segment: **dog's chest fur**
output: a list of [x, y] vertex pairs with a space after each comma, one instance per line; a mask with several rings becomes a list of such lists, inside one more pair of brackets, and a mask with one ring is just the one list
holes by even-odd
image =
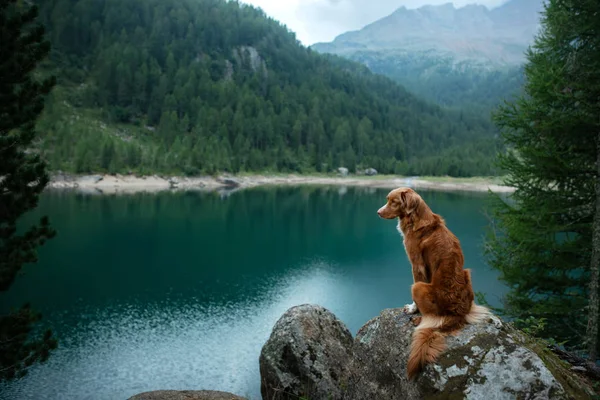
[[425, 267], [422, 263], [414, 264], [411, 255], [414, 256], [416, 251], [418, 252], [414, 245], [415, 241], [411, 240], [411, 236], [415, 236], [409, 232], [405, 234], [401, 227], [401, 221], [399, 220], [397, 227], [397, 229], [401, 235], [403, 239], [403, 243], [407, 257], [410, 263], [413, 268], [418, 268], [420, 274], [424, 275], [426, 274]]
[[407, 247], [407, 239], [405, 234], [403, 230], [402, 229], [401, 221], [399, 218], [398, 222], [397, 229], [401, 236], [402, 236], [403, 242], [404, 247], [406, 252], [409, 257], [409, 261], [410, 261], [410, 257], [409, 250]]
[[404, 235], [405, 236], [403, 231], [401, 227], [401, 221], [402, 220], [398, 219], [397, 229], [400, 234], [404, 239]]

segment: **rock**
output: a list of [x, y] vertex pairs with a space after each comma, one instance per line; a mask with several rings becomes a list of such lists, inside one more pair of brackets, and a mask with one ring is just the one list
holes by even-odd
[[[290, 309], [276, 325], [270, 338], [262, 352], [270, 356], [261, 361], [261, 372], [263, 397], [280, 389], [292, 394], [292, 398], [302, 395], [313, 398], [365, 400], [376, 399], [434, 399], [461, 398], [490, 400], [523, 398], [536, 399], [549, 399], [590, 398], [593, 392], [586, 380], [572, 371], [549, 350], [530, 337], [493, 317], [488, 321], [475, 325], [468, 325], [457, 335], [447, 337], [448, 348], [435, 364], [429, 364], [414, 382], [408, 382], [406, 375], [406, 367], [413, 328], [410, 316], [401, 309], [387, 309], [364, 325], [358, 332], [352, 346], [348, 346], [348, 336], [340, 333], [348, 331], [333, 314], [317, 306], [302, 306], [301, 311]], [[317, 366], [320, 375], [311, 370], [309, 366]], [[339, 349], [335, 356], [330, 349]], [[278, 351], [271, 350], [274, 342]], [[323, 351], [302, 350], [315, 348]], [[287, 354], [281, 349], [290, 348]], [[303, 388], [299, 383], [308, 383]]]
[[225, 186], [230, 187], [237, 187], [241, 186], [241, 183], [237, 180], [233, 178], [227, 177], [221, 177], [217, 178], [217, 182], [218, 182]]
[[[567, 398], [563, 388], [536, 354], [522, 345], [512, 332], [497, 323], [485, 323], [467, 326], [457, 337], [447, 337], [448, 349], [435, 364], [427, 366], [415, 383], [409, 383], [406, 378], [406, 365], [413, 328], [411, 318], [400, 309], [383, 310], [379, 317], [366, 324], [357, 334], [354, 350], [358, 360], [364, 360], [353, 364], [354, 377], [348, 391], [360, 393], [355, 399], [387, 398], [392, 399], [423, 399], [443, 394], [461, 393], [468, 398], [489, 398], [508, 399], [517, 397], [530, 398]], [[403, 393], [399, 398], [396, 393]]]
[[255, 72], [262, 72], [265, 78], [268, 74], [265, 61], [264, 61], [256, 48], [252, 46], [241, 46], [233, 50], [233, 57], [238, 63], [240, 65], [244, 63], [249, 63], [251, 68]]
[[229, 60], [225, 60], [225, 64], [224, 79], [226, 81], [231, 81], [233, 76], [234, 70], [233, 65]]
[[370, 176], [372, 176], [377, 175], [378, 171], [376, 169], [372, 168], [369, 168], [364, 171], [365, 175]]
[[201, 391], [186, 391], [164, 390], [154, 391], [142, 393], [131, 397], [127, 400], [247, 400], [244, 398], [227, 392], [203, 390]]
[[347, 176], [349, 172], [348, 168], [343, 167], [339, 167], [341, 168], [338, 168], [338, 173], [342, 176]]
[[554, 344], [550, 345], [548, 349], [558, 356], [562, 360], [566, 362], [572, 366], [570, 370], [585, 374], [589, 378], [596, 381], [600, 380], [600, 367], [595, 363], [590, 362], [589, 360], [567, 351]]
[[83, 176], [78, 179], [79, 181], [83, 183], [90, 182], [90, 181], [94, 184], [96, 184], [104, 179], [105, 178], [101, 175], [86, 175], [88, 176]]
[[172, 177], [168, 179], [169, 186], [172, 190], [173, 189], [177, 188], [179, 184], [179, 180], [176, 177]]
[[304, 305], [290, 308], [276, 323], [270, 337], [262, 349], [259, 360], [261, 380], [262, 399], [297, 399], [302, 396], [311, 399], [341, 399], [343, 394], [345, 369], [351, 360], [352, 336], [347, 327], [330, 312], [322, 307], [311, 305]]

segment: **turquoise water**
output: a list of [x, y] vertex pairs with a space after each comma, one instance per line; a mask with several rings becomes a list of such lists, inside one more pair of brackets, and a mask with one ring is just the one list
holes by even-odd
[[[44, 314], [44, 321], [55, 330], [61, 345], [46, 364], [34, 367], [26, 377], [3, 389], [2, 396], [11, 399], [124, 399], [139, 392], [162, 389], [208, 389], [229, 391], [260, 400], [259, 353], [277, 319], [291, 306], [312, 302], [330, 309], [354, 332], [384, 308], [399, 307], [410, 302], [411, 271], [394, 221], [381, 220], [375, 212], [384, 203], [387, 190], [331, 187], [289, 187], [245, 190], [229, 194], [188, 192], [118, 196], [81, 195], [70, 192], [49, 192], [44, 195], [36, 215], [48, 214], [59, 235], [40, 250], [40, 263], [27, 267], [25, 274], [2, 299], [3, 306], [29, 301]], [[505, 290], [482, 260], [482, 242], [486, 221], [483, 214], [485, 194], [419, 191], [435, 212], [441, 214], [462, 243], [467, 267], [472, 269], [474, 290], [484, 292], [491, 303], [496, 305]]]

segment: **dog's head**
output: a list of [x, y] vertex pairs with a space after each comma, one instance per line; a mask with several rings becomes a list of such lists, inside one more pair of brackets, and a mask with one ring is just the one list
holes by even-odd
[[387, 203], [378, 210], [377, 212], [380, 217], [385, 219], [402, 218], [410, 215], [416, 211], [423, 201], [419, 195], [411, 188], [403, 188], [403, 187], [391, 191], [387, 197]]

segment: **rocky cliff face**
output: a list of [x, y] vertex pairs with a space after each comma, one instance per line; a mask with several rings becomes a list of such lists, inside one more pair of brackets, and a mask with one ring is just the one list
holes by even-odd
[[330, 312], [320, 306], [302, 305], [288, 310], [277, 323], [260, 356], [261, 388], [263, 399], [296, 399], [303, 396], [310, 399], [352, 399], [356, 400], [379, 399], [448, 399], [452, 398], [483, 399], [552, 399], [591, 398], [593, 392], [585, 379], [574, 373], [552, 353], [518, 331], [494, 318], [485, 323], [467, 326], [460, 334], [447, 338], [448, 349], [436, 364], [429, 365], [414, 383], [406, 380], [406, 365], [411, 337], [414, 327], [409, 316], [400, 309], [387, 309], [362, 327], [354, 339], [346, 327]]

